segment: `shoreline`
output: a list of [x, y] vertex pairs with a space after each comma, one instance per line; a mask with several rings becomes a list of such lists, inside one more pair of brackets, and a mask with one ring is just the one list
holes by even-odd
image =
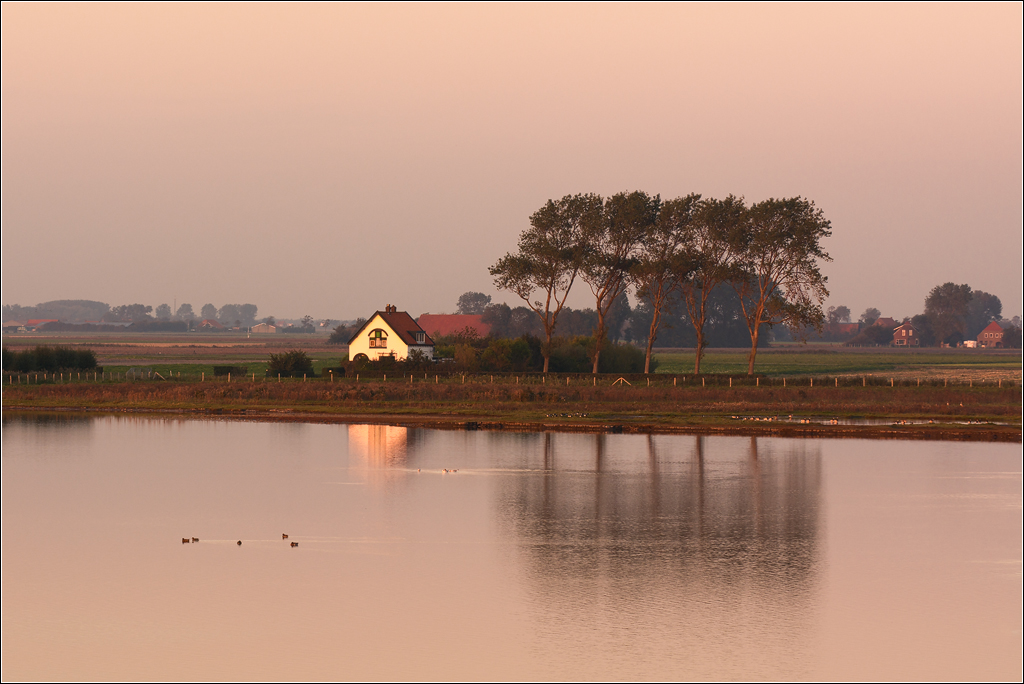
[[459, 415], [396, 413], [331, 413], [283, 408], [271, 409], [117, 407], [52, 406], [47, 407], [3, 406], [2, 415], [61, 414], [154, 416], [265, 422], [336, 424], [371, 424], [464, 431], [543, 432], [569, 432], [595, 434], [639, 434], [777, 437], [788, 438], [873, 439], [1022, 443], [1022, 426], [987, 423], [965, 424], [938, 423], [926, 424], [831, 425], [772, 422], [768, 424], [723, 424], [724, 417], [686, 416], [692, 423], [681, 425], [645, 420], [641, 417], [617, 416], [613, 419], [583, 418], [575, 420], [541, 419], [498, 419], [493, 416], [465, 414]]

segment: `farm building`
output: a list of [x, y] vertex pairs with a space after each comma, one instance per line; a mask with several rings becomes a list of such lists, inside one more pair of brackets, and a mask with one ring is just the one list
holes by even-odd
[[266, 323], [260, 323], [251, 327], [251, 333], [259, 333], [263, 334], [268, 333], [276, 333], [278, 328], [274, 325]]
[[486, 337], [492, 327], [488, 323], [482, 323], [482, 315], [450, 314], [422, 314], [416, 321], [423, 330], [436, 337], [463, 333], [470, 331], [478, 337]]
[[977, 338], [978, 346], [990, 348], [1001, 348], [1005, 347], [1003, 339], [1005, 331], [1003, 325], [996, 321], [992, 321], [989, 325], [980, 332]]
[[910, 322], [905, 322], [894, 329], [893, 334], [893, 340], [892, 344], [899, 347], [920, 346], [920, 338], [914, 326]]
[[376, 311], [349, 341], [349, 359], [354, 361], [363, 360], [375, 360], [384, 356], [391, 356], [400, 360], [408, 357], [412, 352], [417, 351], [429, 359], [433, 358], [434, 342], [407, 312], [398, 312], [395, 306], [387, 305], [384, 311]]

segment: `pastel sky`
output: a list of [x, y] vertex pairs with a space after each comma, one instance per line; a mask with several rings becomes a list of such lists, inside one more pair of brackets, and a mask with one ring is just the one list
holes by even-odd
[[[355, 318], [392, 303], [413, 314], [452, 311], [460, 293], [476, 289], [513, 303], [515, 297], [495, 291], [486, 269], [514, 246], [530, 215], [550, 197], [640, 189], [669, 198], [694, 192], [716, 197], [737, 194], [750, 201], [799, 195], [812, 199], [831, 221], [828, 305], [846, 304], [857, 314], [869, 305], [897, 318], [919, 313], [931, 287], [950, 280], [997, 294], [1008, 317], [1022, 313], [1022, 7], [1021, 3], [936, 5], [458, 5], [2, 4], [2, 294], [5, 305], [74, 298], [120, 303], [256, 303], [262, 315]], [[588, 306], [590, 293], [581, 286], [571, 304]]]

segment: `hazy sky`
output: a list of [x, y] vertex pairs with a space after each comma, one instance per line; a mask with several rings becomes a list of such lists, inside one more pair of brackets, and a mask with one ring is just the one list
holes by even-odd
[[[256, 303], [262, 315], [355, 318], [392, 303], [413, 314], [452, 311], [460, 293], [475, 289], [515, 303], [494, 289], [486, 269], [515, 245], [531, 214], [550, 197], [640, 189], [669, 198], [693, 192], [718, 197], [733, 193], [749, 200], [801, 195], [814, 201], [831, 221], [828, 305], [847, 304], [857, 314], [871, 305], [896, 318], [921, 312], [927, 291], [949, 280], [999, 295], [1009, 317], [1022, 311], [1022, 5], [444, 5], [2, 4], [2, 299], [8, 305], [75, 297], [120, 303]], [[581, 284], [572, 305], [590, 305], [589, 292]]]

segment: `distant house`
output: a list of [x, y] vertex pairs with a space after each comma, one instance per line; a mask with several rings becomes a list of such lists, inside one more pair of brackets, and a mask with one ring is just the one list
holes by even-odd
[[1004, 339], [1005, 329], [1001, 323], [993, 320], [988, 326], [981, 331], [977, 337], [978, 346], [990, 348], [1004, 348]]
[[387, 305], [384, 311], [377, 311], [368, 320], [349, 340], [349, 358], [354, 361], [362, 360], [375, 360], [385, 356], [392, 356], [398, 359], [405, 359], [414, 351], [418, 351], [429, 359], [433, 359], [434, 342], [407, 312], [398, 312], [395, 306]]
[[920, 338], [918, 332], [911, 323], [906, 322], [896, 327], [893, 333], [893, 339], [892, 344], [899, 347], [920, 346]]
[[881, 326], [885, 327], [889, 329], [893, 329], [897, 327], [898, 323], [893, 318], [889, 317], [880, 317], [872, 324], [876, 326]]
[[212, 319], [204, 319], [197, 325], [197, 329], [201, 331], [223, 331], [227, 329], [225, 327], [217, 321]]
[[438, 337], [461, 333], [468, 329], [473, 331], [478, 337], [486, 337], [491, 328], [490, 324], [482, 323], [482, 315], [444, 314], [422, 314], [417, 320], [418, 325], [425, 331], [429, 331], [431, 335]]
[[276, 333], [278, 328], [274, 325], [266, 323], [260, 323], [251, 327], [251, 333], [259, 333], [263, 334], [268, 333]]

